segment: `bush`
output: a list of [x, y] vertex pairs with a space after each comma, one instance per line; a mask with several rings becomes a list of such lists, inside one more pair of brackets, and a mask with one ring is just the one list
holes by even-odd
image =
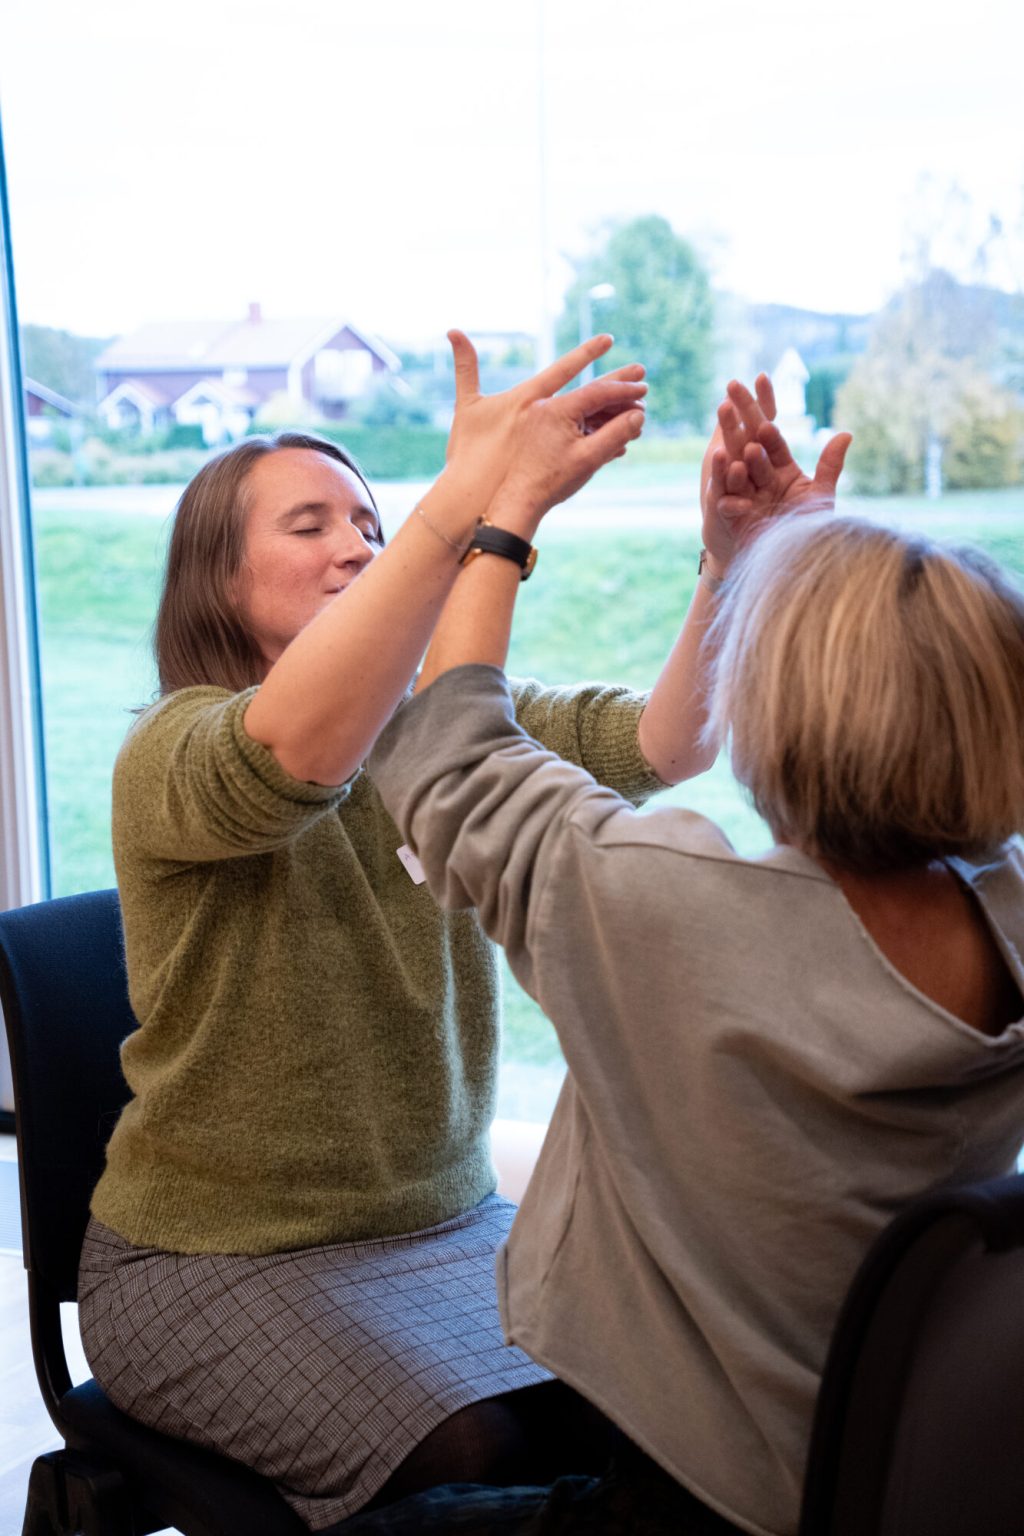
[[397, 427], [424, 426], [432, 425], [430, 411], [406, 386], [405, 391], [401, 391], [387, 379], [378, 381], [353, 405], [352, 418], [353, 424], [381, 430]]
[[837, 394], [836, 423], [851, 431], [854, 438], [848, 461], [853, 490], [864, 495], [915, 494], [925, 490], [925, 461], [930, 440], [942, 445], [942, 484], [949, 489], [997, 488], [1021, 483], [1024, 472], [1024, 413], [1007, 392], [1001, 390], [971, 361], [932, 356], [903, 361], [868, 351]]
[[32, 447], [29, 452], [29, 467], [31, 482], [34, 486], [42, 488], [72, 486], [75, 482], [74, 469], [70, 454], [57, 448]]
[[76, 484], [88, 486], [148, 484], [181, 484], [187, 482], [210, 456], [211, 451], [184, 447], [173, 450], [154, 451], [146, 454], [114, 452], [108, 443], [92, 437], [81, 448], [76, 460], [71, 454], [50, 448], [35, 448], [30, 451], [30, 470], [32, 485], [41, 488], [72, 486]]
[[844, 362], [811, 367], [805, 389], [806, 411], [814, 419], [818, 429], [831, 429], [833, 424], [837, 393], [849, 374], [851, 366], [849, 360]]
[[992, 489], [1024, 483], [1024, 412], [1009, 395], [995, 388], [985, 378], [979, 378], [964, 391], [947, 437], [943, 458], [943, 479], [948, 489]]
[[118, 454], [135, 457], [156, 455], [165, 451], [184, 448], [202, 450], [207, 450], [202, 428], [199, 424], [173, 423], [147, 434], [140, 434], [137, 429], [112, 429], [101, 423], [95, 424], [92, 429], [93, 438]]
[[[343, 423], [306, 425], [303, 429], [344, 447], [355, 457], [369, 479], [433, 479], [443, 469], [448, 435], [445, 430], [426, 425], [398, 425], [387, 427], [374, 427], [347, 421]], [[273, 432], [274, 426], [264, 425], [251, 430]]]

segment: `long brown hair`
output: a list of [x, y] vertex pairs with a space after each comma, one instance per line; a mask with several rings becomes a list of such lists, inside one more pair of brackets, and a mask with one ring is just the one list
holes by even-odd
[[251, 437], [228, 449], [204, 465], [187, 486], [177, 506], [168, 551], [165, 578], [154, 630], [154, 646], [161, 696], [189, 686], [214, 685], [238, 692], [259, 682], [266, 665], [256, 641], [245, 622], [233, 593], [244, 562], [247, 507], [246, 479], [258, 459], [282, 449], [303, 449], [329, 456], [353, 471], [365, 486], [375, 511], [377, 507], [365, 477], [357, 462], [341, 447], [324, 439], [297, 432], [283, 432], [270, 437]]

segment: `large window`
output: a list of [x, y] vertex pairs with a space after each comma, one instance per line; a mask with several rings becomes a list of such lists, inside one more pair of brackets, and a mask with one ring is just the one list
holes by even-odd
[[[712, 408], [727, 377], [772, 371], [787, 432], [809, 460], [833, 427], [855, 430], [847, 505], [985, 544], [1020, 572], [1024, 520], [1024, 135], [1010, 123], [1019, 94], [1012, 0], [981, 0], [968, 27], [940, 28], [924, 6], [868, 3], [846, 17], [805, 0], [782, 5], [682, 6], [661, 0], [625, 12], [601, 0], [541, 0], [496, 10], [463, 0], [381, 0], [372, 8], [299, 0], [284, 19], [280, 6], [182, 3], [169, 14], [114, 0], [83, 7], [57, 0], [8, 14], [0, 70], [25, 379], [48, 777], [48, 835], [55, 894], [110, 883], [109, 774], [131, 712], [153, 694], [148, 643], [169, 516], [184, 482], [210, 452], [250, 430], [302, 423], [343, 438], [368, 467], [392, 528], [441, 463], [452, 392], [444, 329], [459, 323], [478, 340], [486, 388], [502, 388], [592, 327], [617, 334], [615, 360], [636, 354], [651, 368], [651, 425], [644, 442], [549, 523], [541, 562], [519, 616], [512, 667], [553, 681], [593, 675], [649, 686], [687, 605], [699, 551], [698, 466]], [[551, 1030], [509, 982], [505, 1110], [543, 1118], [562, 1072]], [[716, 817], [745, 852], [767, 838], [723, 765], [672, 796]]]

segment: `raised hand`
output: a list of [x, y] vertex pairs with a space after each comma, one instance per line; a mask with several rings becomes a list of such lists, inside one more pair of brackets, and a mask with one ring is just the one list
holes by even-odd
[[[594, 337], [576, 347], [535, 376], [509, 390], [488, 397], [480, 393], [477, 355], [468, 337], [459, 330], [448, 332], [454, 359], [456, 396], [454, 417], [447, 450], [446, 481], [479, 504], [482, 512], [509, 470], [519, 449], [523, 422], [535, 406], [549, 401], [590, 363], [608, 351], [613, 339], [606, 335]], [[625, 368], [593, 382], [630, 385], [632, 393], [588, 395], [591, 385], [573, 392], [570, 414], [579, 409], [579, 396], [591, 412], [577, 436], [599, 429], [640, 398], [644, 390], [638, 387], [644, 370]]]
[[533, 401], [517, 422], [513, 461], [495, 496], [491, 516], [498, 523], [531, 538], [545, 512], [580, 489], [602, 465], [625, 453], [629, 441], [639, 436], [644, 424], [643, 397], [647, 390], [641, 365], [629, 365], [568, 393]]
[[797, 465], [781, 432], [774, 423], [775, 403], [770, 381], [762, 374], [755, 383], [756, 396], [735, 380], [727, 386], [727, 399], [719, 408], [716, 433], [705, 456], [706, 478], [702, 482], [703, 536], [714, 574], [723, 574], [735, 554], [770, 517], [793, 511], [830, 511], [834, 507], [836, 488], [852, 435], [840, 432], [825, 445], [812, 478]]
[[[706, 508], [707, 497], [710, 491], [712, 462], [716, 451], [724, 448], [729, 461], [742, 459], [743, 450], [747, 442], [753, 440], [753, 433], [746, 425], [728, 396], [717, 408], [715, 428], [704, 454], [701, 470], [700, 491], [702, 513]], [[762, 421], [773, 421], [777, 412], [773, 386], [767, 374], [761, 372], [755, 380], [756, 403]]]

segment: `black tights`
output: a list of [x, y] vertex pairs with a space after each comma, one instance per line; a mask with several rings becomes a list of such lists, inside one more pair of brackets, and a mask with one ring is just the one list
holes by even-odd
[[479, 1401], [453, 1414], [425, 1438], [398, 1467], [367, 1508], [375, 1509], [437, 1485], [452, 1483], [486, 1484], [493, 1486], [545, 1485], [566, 1474], [595, 1474], [604, 1469], [618, 1432], [597, 1409], [561, 1381], [549, 1381]]

